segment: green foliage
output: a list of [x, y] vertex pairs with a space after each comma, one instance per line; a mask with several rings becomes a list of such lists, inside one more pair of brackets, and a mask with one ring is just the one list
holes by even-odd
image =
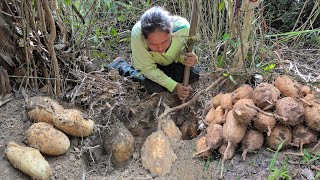
[[271, 169], [271, 172], [268, 177], [268, 180], [275, 180], [281, 178], [285, 180], [290, 180], [291, 178], [288, 173], [288, 169], [284, 167], [282, 167], [279, 169], [275, 167]]
[[213, 160], [212, 157], [208, 157], [205, 161], [204, 168], [205, 171], [208, 171], [210, 164]]
[[311, 155], [313, 154], [309, 153], [307, 149], [304, 149], [303, 156], [303, 162], [307, 164], [317, 160], [320, 159], [320, 153], [319, 153], [315, 155]]
[[285, 140], [281, 142], [281, 145], [280, 143], [276, 151], [275, 150], [275, 155], [274, 153], [273, 158], [270, 163], [268, 167], [269, 169], [273, 169], [276, 161], [277, 159], [278, 154], [282, 147], [283, 147], [283, 143], [287, 140]]
[[269, 72], [273, 70], [275, 68], [276, 64], [274, 63], [270, 63], [272, 64], [269, 64], [262, 69], [266, 72]]

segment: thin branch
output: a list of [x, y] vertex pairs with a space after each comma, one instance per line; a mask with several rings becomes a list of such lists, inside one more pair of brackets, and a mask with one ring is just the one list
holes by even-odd
[[285, 117], [280, 116], [275, 114], [266, 112], [255, 106], [254, 106], [247, 104], [246, 105], [246, 106], [252, 108], [265, 115], [276, 118], [276, 119], [280, 119], [284, 121], [285, 121], [289, 120]]
[[183, 108], [189, 106], [195, 102], [201, 94], [206, 92], [213, 88], [214, 86], [215, 88], [217, 84], [223, 80], [223, 83], [225, 79], [226, 81], [226, 77], [220, 77], [220, 78], [216, 80], [209, 86], [205, 89], [203, 89], [195, 94], [191, 100], [178, 106], [171, 108], [165, 109], [165, 111], [160, 115], [158, 119], [163, 119], [172, 112], [174, 112], [175, 111]]

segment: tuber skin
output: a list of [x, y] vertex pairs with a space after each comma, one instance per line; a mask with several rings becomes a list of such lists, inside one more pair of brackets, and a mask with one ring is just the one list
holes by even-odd
[[299, 97], [299, 91], [297, 87], [289, 76], [285, 75], [281, 75], [277, 77], [274, 83], [275, 87], [277, 87], [280, 91], [281, 93], [287, 97], [295, 97], [295, 98]]
[[208, 146], [207, 145], [206, 140], [207, 142], [206, 138], [207, 140], [206, 136], [203, 136], [197, 140], [196, 145], [196, 153], [192, 155], [195, 157], [195, 156], [204, 158], [208, 158], [208, 157], [212, 156], [212, 152], [211, 150], [205, 151], [207, 152], [199, 153], [200, 152], [201, 152], [206, 149], [207, 149]]
[[319, 132], [320, 130], [320, 105], [314, 102], [312, 106], [306, 106], [305, 109], [304, 114], [305, 112], [305, 120], [308, 127], [314, 130]]
[[53, 118], [54, 118], [54, 114], [60, 112], [64, 110], [63, 106], [59, 105], [59, 104], [48, 97], [34, 96], [36, 97], [31, 97], [26, 100], [26, 106], [25, 104], [26, 109], [26, 113], [29, 118], [36, 122], [45, 122], [51, 124], [52, 124]]
[[242, 141], [242, 148], [243, 150], [242, 157], [244, 161], [246, 159], [246, 155], [248, 151], [252, 151], [260, 149], [263, 145], [264, 139], [264, 137], [262, 133], [258, 131], [250, 129], [250, 130], [247, 131]]
[[233, 108], [232, 98], [232, 94], [230, 93], [225, 93], [227, 94], [222, 94], [221, 97], [220, 101], [221, 105], [221, 107], [223, 110], [228, 112], [229, 111]]
[[18, 169], [29, 175], [32, 179], [39, 180], [48, 180], [52, 178], [52, 170], [49, 164], [42, 155], [39, 150], [34, 148], [21, 146], [12, 141], [8, 143], [5, 154], [6, 154], [7, 159]]
[[204, 122], [208, 125], [209, 123], [210, 125], [213, 120], [214, 122], [215, 117], [215, 108], [211, 108], [207, 114], [205, 118], [205, 121]]
[[222, 93], [219, 93], [219, 94], [215, 96], [211, 99], [212, 105], [215, 109], [216, 108], [221, 105], [221, 101]]
[[64, 154], [69, 148], [70, 146], [70, 141], [68, 137], [62, 132], [56, 129], [50, 124], [43, 122], [38, 122], [29, 127], [29, 128], [26, 133], [26, 138], [28, 145], [39, 150], [41, 153], [55, 156]]
[[280, 95], [280, 91], [274, 85], [266, 83], [261, 83], [254, 89], [253, 94], [253, 98], [255, 105], [261, 109], [264, 109], [272, 105], [279, 99]]
[[301, 86], [299, 90], [301, 95], [304, 96], [308, 95], [306, 94], [311, 94], [311, 90], [310, 86], [304, 85], [302, 86]]
[[292, 135], [293, 137], [292, 141], [292, 144], [301, 148], [302, 148], [303, 145], [312, 143], [317, 141], [317, 132], [301, 124], [299, 124], [293, 127]]
[[287, 127], [283, 125], [279, 124], [277, 124], [273, 129], [270, 136], [267, 137], [267, 141], [269, 145], [272, 149], [277, 150], [278, 146], [285, 140], [282, 147], [283, 148], [287, 147], [291, 142], [292, 140], [292, 134], [290, 128]]
[[254, 126], [258, 131], [262, 132], [266, 132], [268, 137], [269, 136], [270, 136], [272, 130], [276, 123], [276, 119], [273, 117], [265, 115], [259, 112], [256, 116], [253, 121], [254, 122]]
[[141, 161], [144, 168], [148, 169], [151, 173], [153, 175], [163, 176], [170, 172], [170, 171], [172, 164], [177, 158], [176, 154], [173, 151], [170, 146], [169, 140], [161, 130], [155, 132], [148, 136], [141, 149]]
[[89, 119], [87, 120], [83, 118], [82, 113], [81, 111], [74, 109], [66, 109], [58, 113], [56, 113], [52, 121], [54, 126], [58, 129], [64, 132], [69, 135], [77, 137], [85, 137], [90, 135], [93, 133], [95, 122]]
[[211, 109], [208, 113], [206, 117], [205, 122], [207, 125], [212, 124], [221, 124], [221, 125], [225, 123], [225, 117], [223, 109], [222, 110], [221, 106], [218, 106], [216, 109], [212, 110], [212, 111], [211, 113]]
[[234, 118], [240, 123], [243, 124], [249, 124], [253, 118], [254, 118], [257, 113], [257, 110], [254, 109], [247, 106], [245, 105], [247, 104], [253, 106], [255, 106], [253, 100], [251, 99], [242, 99], [238, 101], [234, 104], [233, 113]]
[[289, 125], [293, 126], [298, 124], [302, 122], [303, 121], [304, 113], [304, 108], [302, 104], [291, 97], [285, 97], [277, 101], [276, 106], [276, 111], [279, 116], [284, 117], [283, 119], [279, 119], [280, 123], [285, 125]]
[[245, 124], [238, 123], [238, 121], [233, 117], [233, 113], [231, 110], [227, 115], [226, 122], [223, 126], [223, 134], [224, 140], [228, 142], [227, 148], [225, 150], [221, 164], [222, 169], [221, 172], [221, 177], [222, 175], [223, 170], [224, 166], [224, 163], [226, 159], [226, 157], [228, 157], [229, 150], [232, 146], [236, 146], [243, 138], [245, 134], [247, 129], [247, 125]]
[[244, 84], [246, 85], [243, 85], [238, 88], [233, 92], [232, 93], [232, 102], [235, 104], [238, 100], [243, 99], [252, 99], [253, 97], [253, 89], [250, 85]]
[[228, 147], [228, 151], [226, 153], [226, 149], [228, 145], [227, 141], [226, 143], [225, 141], [220, 147], [218, 150], [221, 155], [222, 155], [225, 160], [229, 160], [233, 158], [235, 151], [237, 146], [235, 144], [231, 143], [229, 149]]
[[223, 141], [223, 137], [222, 133], [223, 129], [221, 125], [217, 124], [210, 124], [207, 129], [206, 141], [207, 147], [207, 148], [201, 151], [194, 154], [194, 156], [198, 156], [212, 149], [216, 149], [220, 147], [222, 145]]
[[223, 126], [223, 136], [225, 140], [225, 141], [235, 143], [235, 144], [240, 143], [243, 138], [245, 134], [247, 129], [247, 125], [245, 124], [238, 123], [238, 122], [234, 117], [232, 111], [230, 111], [227, 116], [226, 122]]

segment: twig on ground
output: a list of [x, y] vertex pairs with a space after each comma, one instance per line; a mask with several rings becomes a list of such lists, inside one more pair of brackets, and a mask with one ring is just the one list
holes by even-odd
[[2, 96], [0, 98], [0, 107], [14, 99], [11, 93], [10, 95], [8, 95], [4, 96], [4, 100]]
[[311, 152], [313, 152], [320, 144], [320, 139], [317, 144], [312, 148]]

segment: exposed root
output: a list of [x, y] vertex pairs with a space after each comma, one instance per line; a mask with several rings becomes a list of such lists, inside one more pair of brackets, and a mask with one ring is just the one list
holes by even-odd
[[246, 104], [246, 106], [254, 109], [265, 115], [276, 118], [276, 119], [280, 119], [284, 121], [287, 121], [287, 118], [274, 114], [266, 112], [255, 106], [252, 106], [248, 104]]

